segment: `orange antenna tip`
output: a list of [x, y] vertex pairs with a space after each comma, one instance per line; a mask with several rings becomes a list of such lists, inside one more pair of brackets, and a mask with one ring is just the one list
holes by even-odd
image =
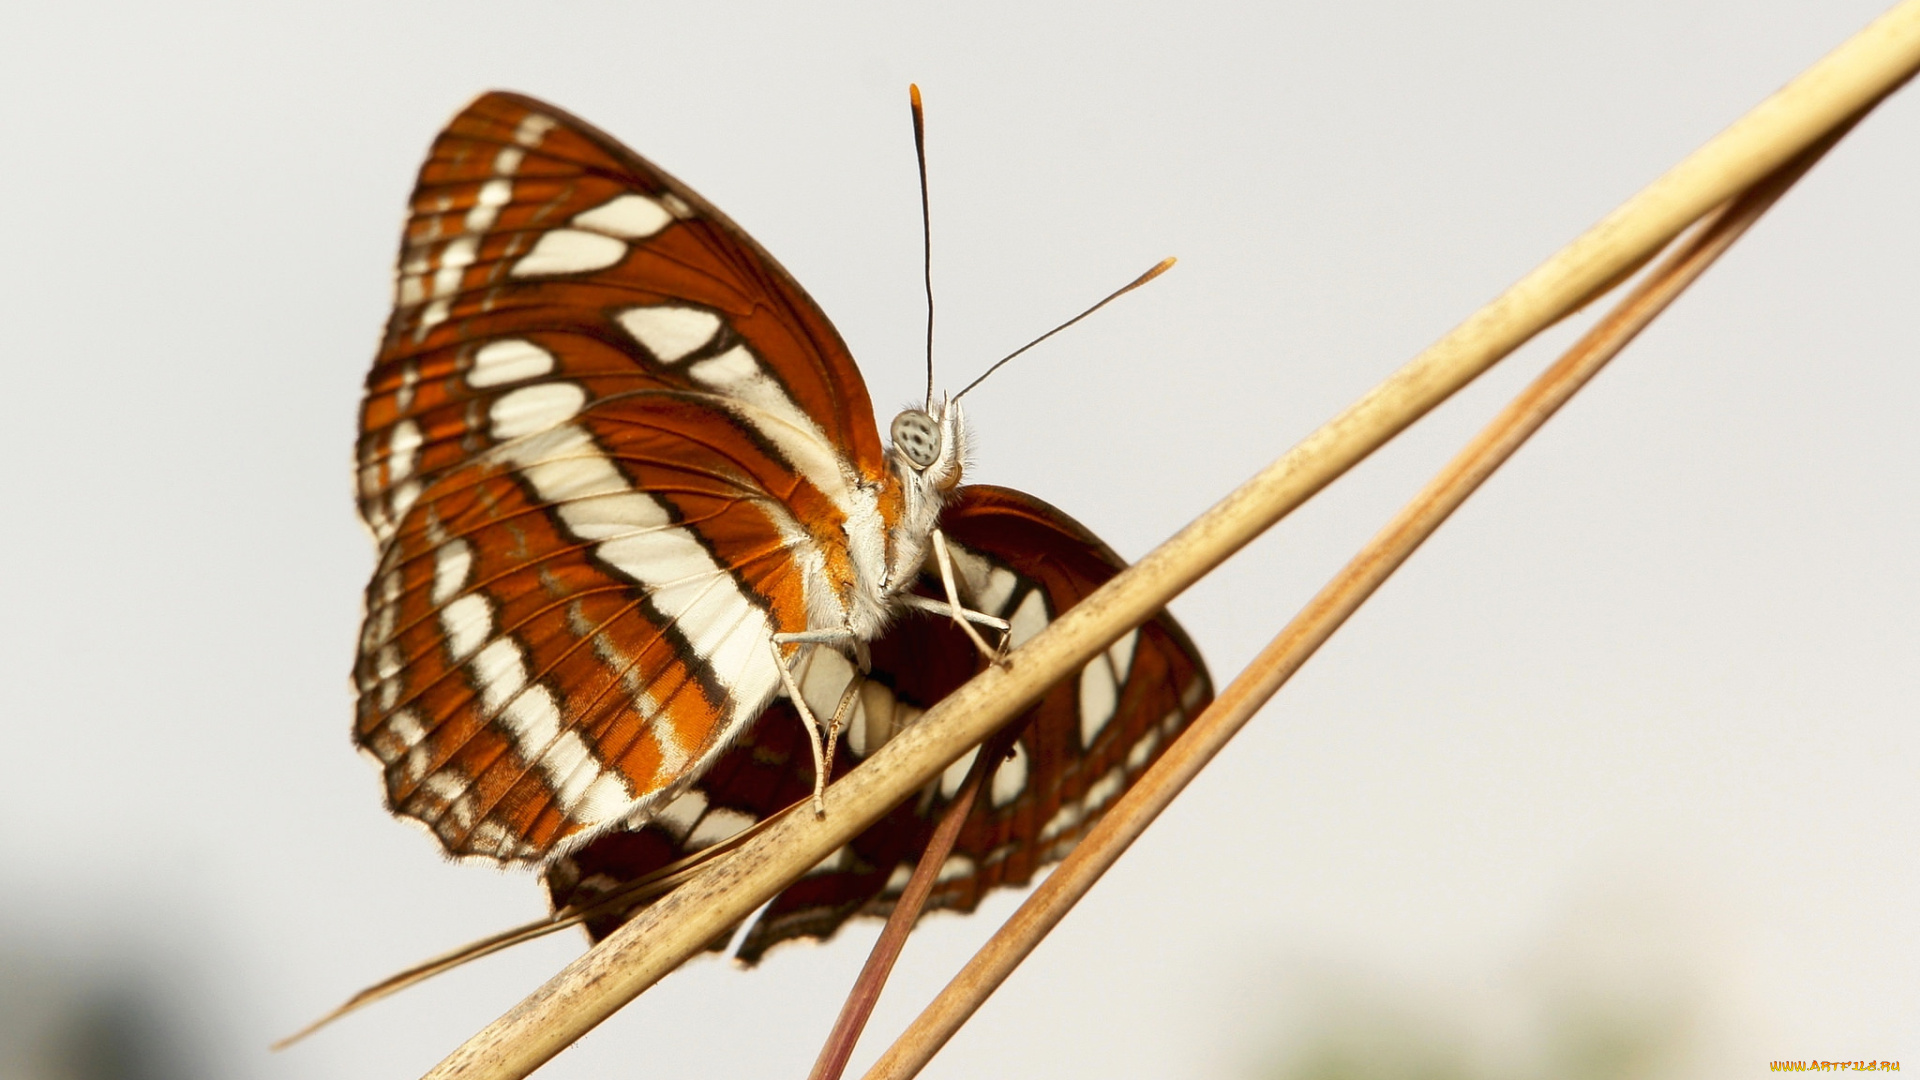
[[1151, 281], [1173, 267], [1177, 261], [1176, 257], [1169, 256], [1144, 273], [1127, 286], [1122, 292], [1129, 291], [1139, 287]]

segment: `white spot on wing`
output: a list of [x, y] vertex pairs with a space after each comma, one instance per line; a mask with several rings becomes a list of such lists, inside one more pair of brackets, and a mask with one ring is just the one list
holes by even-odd
[[419, 377], [417, 361], [409, 361], [403, 364], [401, 384], [395, 395], [395, 408], [403, 413], [411, 410]]
[[396, 679], [382, 680], [378, 685], [378, 694], [377, 699], [379, 707], [383, 710], [390, 710], [397, 702], [401, 689], [400, 680]]
[[416, 479], [409, 478], [393, 490], [390, 496], [391, 515], [394, 522], [402, 519], [420, 494], [420, 485]]
[[1205, 680], [1197, 674], [1182, 692], [1181, 704], [1188, 713], [1192, 713], [1198, 706], [1205, 691]]
[[400, 709], [387, 716], [383, 727], [375, 732], [370, 743], [376, 755], [389, 764], [405, 759], [401, 772], [408, 782], [418, 784], [426, 777], [432, 764], [430, 752], [424, 744], [427, 733], [411, 710]]
[[446, 320], [450, 311], [450, 302], [443, 298], [432, 301], [422, 312], [415, 334], [416, 340], [420, 339], [435, 326]]
[[459, 593], [466, 583], [471, 569], [472, 549], [465, 540], [453, 539], [441, 545], [435, 552], [434, 577], [431, 594], [432, 603], [436, 606], [442, 605]]
[[513, 844], [502, 822], [489, 818], [479, 823], [474, 829], [469, 839], [469, 847], [476, 850], [491, 850], [503, 858], [512, 848]]
[[704, 792], [698, 789], [691, 789], [657, 812], [652, 820], [671, 835], [676, 842], [682, 842], [706, 810], [708, 800]]
[[[765, 612], [748, 600], [730, 574], [716, 565], [707, 550], [685, 530], [677, 528], [625, 535], [599, 543], [595, 553], [603, 560], [649, 589], [654, 606], [671, 619], [699, 657], [708, 661], [713, 676], [735, 694], [735, 707], [739, 709], [741, 692], [758, 702], [757, 688], [771, 693], [779, 680], [764, 646], [773, 633]], [[743, 686], [737, 676], [750, 672], [753, 677]]]
[[1127, 769], [1131, 772], [1137, 772], [1145, 765], [1158, 745], [1160, 738], [1160, 733], [1157, 726], [1147, 730], [1129, 750], [1126, 760]]
[[[468, 829], [474, 824], [476, 816], [473, 794], [470, 790], [465, 790], [447, 806], [447, 814], [457, 829]], [[444, 772], [435, 774], [435, 778], [446, 778], [452, 775]]]
[[444, 802], [449, 802], [458, 798], [468, 790], [468, 781], [451, 769], [436, 772], [424, 779], [421, 785], [427, 793]]
[[524, 146], [531, 147], [539, 145], [545, 134], [557, 124], [552, 118], [540, 113], [529, 113], [520, 122], [516, 129], [514, 137], [516, 142]]
[[1039, 836], [1040, 842], [1046, 842], [1077, 826], [1082, 821], [1085, 812], [1078, 802], [1063, 805], [1041, 830]]
[[432, 295], [437, 300], [444, 300], [453, 296], [459, 289], [463, 281], [465, 268], [473, 263], [477, 252], [477, 238], [472, 236], [461, 236], [449, 242], [442, 251], [440, 258], [440, 268], [434, 273]]
[[846, 738], [850, 751], [857, 757], [865, 758], [890, 740], [896, 729], [895, 725], [897, 701], [892, 691], [881, 682], [870, 680], [863, 685], [859, 704], [850, 720]]
[[369, 620], [363, 631], [361, 645], [362, 651], [369, 651], [391, 640], [396, 625], [397, 607], [389, 602], [378, 606], [377, 611]]
[[943, 883], [971, 876], [977, 872], [973, 859], [963, 855], [951, 855], [943, 863], [936, 876], [936, 883]]
[[472, 657], [471, 668], [478, 683], [485, 713], [496, 716], [526, 686], [526, 668], [518, 644], [510, 637], [501, 637], [490, 642]]
[[[477, 195], [475, 208], [492, 208], [497, 212], [498, 207], [511, 202], [512, 185], [510, 180], [503, 177], [497, 177], [484, 183]], [[476, 229], [473, 224], [473, 210], [469, 210], [468, 227], [473, 231], [484, 231], [484, 226]], [[488, 224], [492, 221], [489, 217]]]
[[1114, 715], [1117, 704], [1117, 690], [1107, 655], [1103, 653], [1098, 655], [1083, 668], [1079, 682], [1079, 701], [1080, 739], [1082, 748], [1090, 748]]
[[1000, 762], [994, 774], [991, 789], [992, 804], [997, 808], [1007, 805], [1018, 799], [1025, 789], [1029, 773], [1028, 754], [1023, 742], [1015, 741], [1011, 758]]
[[[655, 736], [661, 755], [659, 769], [660, 775], [677, 775], [682, 772], [690, 758], [692, 751], [687, 744], [682, 742], [677, 731], [671, 723], [651, 723], [649, 729]], [[633, 696], [642, 715], [651, 719], [658, 715], [660, 707], [639, 689], [640, 679], [636, 672], [629, 671], [628, 675], [634, 688]]]
[[[689, 371], [697, 380], [722, 391], [739, 393], [756, 389], [750, 385], [756, 380], [764, 379], [760, 371], [760, 365], [745, 347], [737, 346], [721, 354], [693, 365]], [[792, 408], [791, 402], [785, 402], [785, 408]]]
[[991, 567], [984, 557], [949, 538], [948, 545], [952, 563], [963, 598], [972, 598], [977, 605], [977, 597], [985, 587]]
[[402, 419], [392, 427], [390, 436], [388, 465], [390, 483], [397, 484], [411, 475], [415, 464], [415, 456], [423, 441], [422, 434], [416, 424], [410, 419]]
[[495, 401], [489, 411], [492, 438], [503, 441], [547, 430], [563, 423], [576, 415], [587, 399], [584, 389], [572, 383], [558, 382], [524, 387], [506, 394]]
[[542, 722], [552, 722], [546, 751], [540, 756], [541, 768], [553, 779], [556, 799], [564, 809], [578, 803], [588, 787], [601, 771], [584, 742], [574, 731], [559, 731], [559, 715], [550, 694], [537, 685], [523, 693], [520, 700], [531, 698], [544, 698], [544, 704], [538, 707], [543, 714]]
[[399, 652], [396, 646], [390, 644], [381, 648], [376, 654], [375, 659], [377, 675], [382, 680], [392, 679], [400, 673], [402, 668]]
[[650, 496], [637, 495], [617, 469], [577, 427], [567, 426], [546, 433], [519, 446], [512, 455], [543, 499], [562, 506], [561, 515], [570, 529], [611, 528], [621, 531], [632, 527], [666, 523], [667, 515]]
[[1116, 766], [1103, 776], [1090, 787], [1083, 801], [1083, 805], [1087, 814], [1096, 813], [1117, 795], [1125, 787], [1125, 779], [1121, 768]]
[[977, 746], [946, 768], [940, 779], [940, 790], [943, 797], [949, 799], [956, 795], [964, 783], [970, 769], [980, 750]]
[[750, 815], [739, 811], [717, 807], [706, 814], [692, 834], [685, 839], [684, 846], [690, 850], [698, 850], [731, 838], [754, 823], [756, 819]]
[[813, 419], [799, 409], [776, 381], [769, 377], [750, 351], [741, 344], [721, 354], [689, 366], [690, 376], [728, 398], [736, 414], [768, 440], [801, 475], [831, 499], [851, 519], [856, 514], [842, 459]]
[[1108, 651], [1116, 683], [1124, 686], [1130, 674], [1131, 666], [1138, 641], [1140, 630], [1136, 628], [1120, 639]]
[[476, 593], [457, 598], [440, 610], [440, 618], [453, 661], [457, 662], [469, 656], [492, 635], [492, 611], [486, 598]]
[[635, 193], [627, 193], [575, 216], [571, 222], [574, 226], [603, 233], [627, 240], [643, 239], [654, 235], [674, 220], [673, 214], [651, 198]]
[[[437, 800], [444, 805], [458, 802], [467, 792], [467, 776], [462, 776], [451, 769], [443, 769], [420, 780], [420, 789], [417, 793]], [[468, 805], [464, 812], [453, 806], [453, 819], [458, 822], [465, 817], [467, 823], [472, 821], [472, 805]]]
[[550, 352], [525, 339], [514, 338], [491, 342], [478, 350], [466, 378], [469, 385], [478, 388], [520, 381], [547, 374], [554, 368], [555, 360]]
[[1013, 572], [1006, 567], [995, 566], [987, 573], [985, 586], [980, 589], [976, 600], [979, 610], [984, 613], [998, 616], [1004, 614], [1007, 604], [1020, 581]]
[[676, 363], [709, 343], [720, 329], [721, 319], [711, 312], [696, 308], [670, 305], [631, 308], [617, 316], [617, 320], [624, 329], [653, 356], [663, 363]]
[[803, 696], [812, 712], [823, 724], [829, 722], [854, 674], [853, 666], [838, 650], [829, 648], [810, 649], [797, 678]]
[[1036, 588], [1028, 592], [1010, 619], [1009, 648], [1017, 648], [1046, 627], [1050, 621], [1042, 592]]
[[621, 813], [632, 798], [632, 792], [617, 773], [603, 769], [581, 737], [574, 730], [562, 733], [541, 761], [541, 765], [555, 791], [556, 800], [567, 815], [574, 820], [589, 825], [609, 820]]
[[[609, 494], [584, 491], [570, 496], [560, 507], [561, 516], [568, 529], [579, 539], [593, 541], [614, 538], [670, 526], [670, 517], [654, 498], [631, 491]], [[583, 466], [575, 471], [584, 474], [590, 470]]]
[[386, 726], [401, 742], [403, 746], [410, 747], [418, 744], [425, 738], [426, 732], [416, 716], [409, 710], [398, 710], [386, 719]]
[[628, 249], [625, 242], [602, 233], [566, 228], [555, 228], [541, 235], [531, 251], [516, 262], [509, 273], [516, 278], [577, 273], [598, 270], [614, 265], [624, 258]]

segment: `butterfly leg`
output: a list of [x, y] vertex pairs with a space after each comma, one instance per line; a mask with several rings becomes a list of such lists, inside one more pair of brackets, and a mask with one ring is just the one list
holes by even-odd
[[[830, 769], [834, 758], [839, 736], [844, 729], [860, 690], [867, 678], [862, 672], [855, 672], [849, 680], [829, 724], [824, 754], [824, 759]], [[815, 790], [816, 807], [823, 807], [823, 795], [826, 777], [817, 771]]]
[[[936, 528], [930, 534], [931, 544], [947, 600], [947, 609], [954, 621], [968, 636], [982, 655], [991, 662], [997, 663], [1003, 658], [1010, 631], [1008, 624], [1002, 620], [966, 608], [960, 603], [950, 552], [942, 530]], [[976, 620], [1002, 631], [998, 648], [990, 648], [972, 624]]]
[[[824, 816], [824, 792], [839, 734], [849, 715], [869, 662], [865, 644], [845, 630], [819, 630], [771, 635], [770, 645], [784, 689], [806, 728], [815, 766], [813, 801], [816, 815]], [[850, 639], [854, 642], [859, 667], [843, 691], [829, 724], [824, 730], [804, 698], [793, 672], [809, 654], [807, 650], [825, 644], [843, 645]], [[783, 652], [782, 646], [789, 644], [799, 645], [790, 661]]]
[[930, 599], [914, 594], [909, 593], [901, 595], [900, 600], [907, 606], [926, 611], [937, 615], [950, 616], [993, 629], [1005, 634], [1009, 631], [1009, 624], [1003, 619], [961, 607], [956, 616], [954, 606], [944, 601]]
[[[826, 767], [821, 728], [806, 702], [792, 673], [789, 660], [782, 651], [780, 638], [788, 635], [775, 635], [769, 644], [786, 693], [801, 719], [806, 730], [814, 762], [816, 775], [814, 805], [816, 815], [824, 816], [823, 785], [822, 780]], [[804, 648], [796, 649], [793, 660], [797, 662], [805, 653]]]

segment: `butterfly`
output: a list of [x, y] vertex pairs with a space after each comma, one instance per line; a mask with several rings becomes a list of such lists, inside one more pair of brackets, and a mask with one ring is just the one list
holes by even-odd
[[[1034, 496], [961, 482], [967, 429], [956, 401], [901, 411], [883, 444], [863, 380], [840, 336], [798, 284], [747, 234], [689, 188], [590, 125], [532, 98], [495, 91], [472, 102], [436, 138], [410, 201], [389, 323], [366, 384], [357, 450], [359, 510], [378, 546], [356, 661], [356, 744], [379, 764], [390, 812], [424, 827], [452, 858], [536, 867], [557, 910], [586, 911], [589, 933], [602, 937], [649, 899], [633, 889], [798, 803], [881, 746], [918, 715], [1117, 573], [1125, 563], [1083, 527]], [[1061, 856], [1212, 697], [1206, 668], [1188, 637], [1164, 612], [1111, 646], [1010, 725], [1017, 736], [965, 823], [928, 907], [970, 910], [989, 888], [1020, 884]], [[749, 963], [784, 939], [829, 936], [852, 915], [886, 914], [970, 762], [962, 761], [794, 883], [765, 908], [738, 948]]]

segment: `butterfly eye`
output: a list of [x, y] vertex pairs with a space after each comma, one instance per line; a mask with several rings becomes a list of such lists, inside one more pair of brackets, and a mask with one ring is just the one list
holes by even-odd
[[925, 469], [936, 461], [939, 444], [939, 432], [935, 421], [926, 413], [916, 410], [906, 410], [897, 415], [891, 424], [891, 437], [894, 447], [902, 452], [917, 469]]

